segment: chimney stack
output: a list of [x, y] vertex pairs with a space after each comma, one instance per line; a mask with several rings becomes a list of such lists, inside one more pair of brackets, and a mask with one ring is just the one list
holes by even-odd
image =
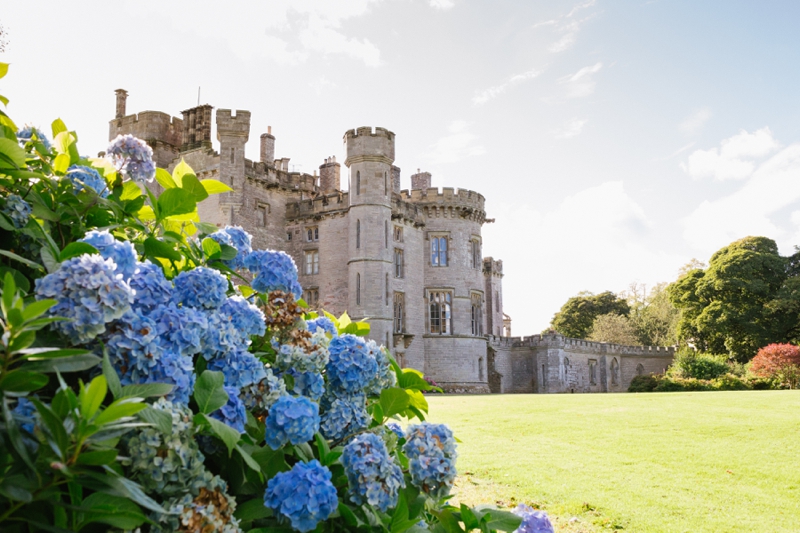
[[275, 138], [271, 133], [271, 126], [268, 126], [268, 132], [261, 135], [260, 138], [260, 161], [268, 166], [273, 166], [275, 159]]
[[126, 101], [128, 94], [127, 90], [122, 89], [118, 89], [115, 91], [116, 95], [116, 114], [115, 118], [119, 119], [126, 116]]
[[324, 164], [319, 167], [320, 173], [320, 188], [323, 193], [326, 193], [340, 190], [341, 186], [340, 179], [340, 173], [341, 165], [336, 162], [335, 155], [325, 159]]
[[417, 173], [411, 176], [411, 189], [417, 189], [426, 190], [431, 187], [431, 174], [428, 172], [420, 172], [420, 169], [417, 169]]

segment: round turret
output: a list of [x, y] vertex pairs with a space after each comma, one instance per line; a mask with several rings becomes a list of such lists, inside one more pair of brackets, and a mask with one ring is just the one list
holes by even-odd
[[393, 163], [395, 155], [395, 134], [384, 128], [376, 127], [374, 131], [371, 127], [362, 127], [347, 131], [344, 136], [347, 157], [344, 164], [349, 167], [354, 163], [365, 161], [373, 161], [385, 163], [389, 165]]

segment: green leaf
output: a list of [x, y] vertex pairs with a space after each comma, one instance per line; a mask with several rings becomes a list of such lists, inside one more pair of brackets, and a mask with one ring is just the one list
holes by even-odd
[[52, 122], [51, 126], [52, 136], [53, 138], [57, 137], [60, 133], [69, 131], [68, 129], [63, 121], [59, 117]]
[[428, 403], [424, 395], [420, 391], [409, 389], [407, 389], [406, 392], [409, 398], [409, 406], [419, 410], [423, 412], [428, 413]]
[[25, 481], [24, 477], [20, 476], [10, 476], [4, 478], [0, 484], [0, 494], [11, 500], [28, 503], [32, 501], [33, 497], [29, 491], [21, 487], [19, 483]]
[[13, 168], [20, 169], [25, 168], [26, 154], [24, 149], [16, 142], [4, 137], [0, 139], [0, 154], [4, 155], [6, 160], [10, 163], [0, 164], [0, 168]]
[[125, 497], [117, 496], [96, 492], [85, 498], [80, 506], [84, 509], [82, 514], [83, 519], [77, 527], [78, 531], [90, 523], [100, 523], [124, 530], [133, 530], [145, 522], [146, 518], [140, 507]]
[[107, 393], [108, 389], [106, 380], [103, 375], [99, 375], [92, 380], [88, 386], [82, 388], [79, 394], [79, 401], [80, 411], [83, 417], [87, 419], [91, 419], [99, 408]]
[[66, 174], [67, 171], [70, 165], [70, 158], [68, 154], [62, 153], [57, 155], [54, 161], [53, 166], [55, 172], [60, 175]]
[[224, 261], [234, 259], [238, 254], [238, 250], [231, 246], [225, 244], [221, 244], [221, 253], [219, 258]]
[[106, 471], [102, 474], [91, 471], [85, 471], [82, 473], [84, 477], [82, 481], [84, 485], [88, 485], [89, 478], [94, 481], [94, 489], [103, 493], [118, 496], [126, 497], [146, 508], [159, 513], [168, 513], [158, 503], [144, 493], [139, 485], [132, 481], [120, 476], [108, 467], [106, 467]]
[[347, 312], [344, 312], [335, 322], [338, 328], [340, 333], [341, 333], [343, 329], [347, 327], [351, 322], [351, 320]]
[[93, 466], [97, 466], [114, 463], [118, 455], [118, 449], [108, 449], [106, 450], [84, 452], [79, 455], [76, 463], [79, 464]]
[[198, 231], [205, 234], [210, 234], [216, 232], [219, 228], [215, 224], [200, 222], [193, 222], [193, 224]]
[[5, 63], [0, 63], [0, 78], [3, 78], [7, 74], [9, 66], [9, 64]]
[[12, 252], [5, 250], [0, 249], [0, 254], [7, 257], [24, 264], [30, 267], [40, 271], [45, 271], [44, 267], [39, 264], [24, 258]]
[[220, 408], [226, 404], [228, 400], [228, 395], [224, 389], [224, 374], [221, 372], [206, 370], [199, 377], [196, 382], [194, 389], [194, 397], [202, 414], [208, 414]]
[[209, 195], [216, 194], [233, 191], [231, 187], [217, 180], [213, 179], [205, 179], [200, 181], [200, 183]]
[[203, 239], [202, 246], [206, 259], [210, 260], [219, 258], [222, 250], [220, 246], [216, 241], [208, 237]]
[[84, 354], [65, 357], [41, 359], [42, 360], [32, 360], [21, 367], [26, 370], [31, 371], [48, 373], [59, 372], [65, 373], [72, 372], [80, 372], [94, 367], [103, 361], [97, 356], [90, 353], [84, 353]]
[[493, 509], [489, 511], [484, 519], [488, 529], [501, 531], [512, 532], [519, 528], [522, 522], [522, 518], [508, 511]]
[[26, 321], [34, 319], [40, 316], [57, 303], [57, 300], [48, 299], [44, 300], [39, 300], [32, 302], [23, 309], [23, 319]]
[[143, 398], [164, 396], [170, 393], [173, 389], [174, 385], [162, 383], [150, 383], [146, 384], [140, 384], [128, 385], [122, 388], [119, 396], [120, 398], [129, 397], [138, 397]]
[[123, 398], [115, 401], [100, 413], [93, 421], [97, 426], [101, 426], [113, 422], [122, 418], [131, 416], [146, 409], [148, 405], [142, 402], [142, 398]]
[[235, 447], [236, 451], [240, 454], [246, 465], [256, 472], [257, 472], [260, 477], [263, 476], [259, 463], [256, 462], [250, 454], [237, 444]]
[[17, 291], [14, 276], [10, 273], [6, 273], [3, 286], [4, 288], [2, 296], [2, 310], [4, 315], [7, 315], [14, 306], [14, 303]]
[[368, 335], [370, 331], [370, 325], [365, 322], [351, 322], [340, 332], [343, 333], [351, 334], [364, 337]]
[[381, 392], [380, 399], [380, 404], [383, 410], [385, 418], [404, 412], [409, 407], [410, 401], [409, 397], [405, 390], [397, 387], [393, 387], [382, 390]]
[[238, 505], [237, 508], [233, 516], [241, 521], [251, 521], [271, 517], [273, 513], [270, 508], [265, 508], [263, 498], [258, 497]]
[[58, 134], [54, 137], [53, 144], [59, 154], [69, 154], [70, 150], [70, 146], [73, 145], [76, 139], [71, 133], [67, 131], [63, 131]]
[[470, 531], [474, 529], [478, 529], [480, 527], [480, 523], [478, 517], [474, 514], [470, 508], [463, 504], [460, 504], [460, 512], [461, 520], [464, 524], [464, 528], [466, 531]]
[[59, 256], [59, 262], [62, 262], [68, 259], [86, 254], [95, 254], [99, 253], [95, 247], [83, 242], [72, 242], [65, 247], [61, 252]]
[[69, 446], [69, 438], [61, 420], [51, 409], [36, 398], [29, 398], [36, 408], [42, 421], [42, 428], [47, 437], [48, 442], [53, 450], [62, 461], [64, 460]]
[[408, 368], [402, 370], [398, 380], [398, 385], [404, 389], [427, 390], [431, 389], [432, 387], [424, 378], [422, 373], [417, 370]]
[[361, 521], [357, 517], [353, 512], [345, 503], [339, 502], [338, 506], [338, 510], [340, 515], [350, 527], [357, 527]]
[[185, 174], [182, 179], [182, 188], [190, 193], [196, 202], [200, 202], [208, 198], [209, 194], [194, 174]]
[[185, 214], [194, 212], [196, 208], [196, 201], [190, 192], [180, 188], [166, 189], [159, 197], [157, 203], [159, 210], [159, 215], [162, 219], [172, 216]]
[[156, 168], [156, 180], [165, 190], [168, 189], [176, 188], [177, 186], [171, 175], [166, 170], [161, 168]]
[[123, 184], [122, 191], [119, 197], [121, 201], [126, 201], [133, 200], [142, 196], [142, 192], [141, 189], [137, 183], [132, 181], [128, 181]]
[[2, 405], [3, 415], [9, 439], [14, 449], [22, 460], [32, 471], [36, 471], [34, 464], [30, 457], [28, 449], [22, 437], [22, 435], [17, 423], [13, 417], [8, 406], [8, 400], [5, 398], [0, 398]]
[[152, 257], [160, 257], [168, 259], [172, 261], [179, 261], [181, 258], [181, 254], [174, 249], [173, 245], [159, 240], [154, 237], [148, 237], [144, 242], [144, 255]]
[[115, 398], [119, 398], [121, 395], [122, 389], [119, 377], [116, 371], [111, 364], [107, 353], [104, 351], [102, 366], [103, 374], [106, 378], [108, 386], [112, 394]]
[[174, 182], [178, 187], [182, 187], [182, 180], [184, 175], [189, 174], [194, 174], [193, 170], [182, 158], [178, 165], [173, 169], [172, 175]]
[[251, 453], [252, 457], [260, 466], [266, 478], [270, 479], [280, 472], [289, 470], [289, 466], [286, 462], [283, 448], [277, 450], [273, 450], [267, 446], [265, 446]]
[[138, 413], [138, 417], [144, 422], [151, 424], [163, 434], [168, 435], [172, 434], [172, 425], [173, 421], [170, 413], [165, 411], [159, 410], [149, 406]]
[[57, 257], [56, 253], [49, 247], [44, 246], [41, 248], [40, 255], [44, 265], [47, 270], [47, 272], [51, 273], [59, 269], [60, 264]]
[[29, 392], [37, 390], [45, 386], [49, 382], [49, 378], [45, 375], [37, 372], [18, 370], [6, 371], [0, 382], [0, 390], [7, 392]]
[[212, 434], [216, 436], [224, 443], [228, 450], [229, 457], [241, 438], [241, 434], [235, 429], [222, 422], [203, 413], [200, 413], [194, 416], [193, 420], [196, 425], [208, 428]]

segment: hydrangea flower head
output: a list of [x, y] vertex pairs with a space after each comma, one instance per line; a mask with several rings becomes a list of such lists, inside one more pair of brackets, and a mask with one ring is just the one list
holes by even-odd
[[317, 329], [321, 329], [325, 332], [335, 336], [339, 333], [338, 332], [335, 325], [331, 319], [325, 316], [321, 316], [314, 319], [307, 321], [307, 329], [313, 333], [317, 331]]
[[245, 424], [247, 417], [245, 407], [239, 396], [239, 390], [235, 387], [225, 386], [224, 389], [228, 396], [228, 401], [219, 409], [211, 413], [211, 417], [221, 421], [231, 427], [235, 429], [241, 433], [245, 433]]
[[33, 403], [27, 397], [19, 397], [17, 404], [12, 410], [12, 413], [14, 418], [22, 429], [29, 434], [33, 435], [35, 425], [36, 425], [38, 417], [38, 413]]
[[153, 151], [145, 142], [131, 135], [118, 135], [111, 143], [106, 152], [106, 157], [110, 159], [115, 168], [124, 176], [138, 183], [152, 182], [156, 172], [156, 166], [153, 160]]
[[259, 416], [263, 414], [282, 396], [286, 395], [285, 383], [283, 379], [273, 374], [272, 369], [267, 367], [265, 378], [256, 383], [241, 388], [240, 397], [244, 403], [247, 409], [251, 410], [255, 416]]
[[268, 250], [256, 250], [247, 255], [244, 259], [244, 267], [257, 276], [250, 285], [254, 290], [264, 293], [275, 291], [281, 291], [293, 294], [295, 298], [299, 298], [303, 292], [298, 280], [298, 272], [292, 257], [283, 252]]
[[338, 500], [335, 487], [331, 482], [331, 472], [318, 461], [314, 460], [308, 463], [297, 463], [290, 471], [279, 473], [268, 482], [264, 498], [265, 506], [271, 509], [278, 515], [289, 520], [293, 528], [303, 533], [314, 530], [319, 522], [328, 519], [338, 507]]
[[31, 126], [26, 126], [18, 131], [16, 135], [19, 142], [24, 145], [26, 143], [34, 139], [42, 143], [49, 152], [51, 149], [51, 143], [45, 134], [38, 128]]
[[164, 348], [185, 356], [192, 356], [200, 352], [202, 348], [202, 339], [208, 326], [208, 321], [205, 312], [189, 307], [179, 307], [171, 302], [157, 307], [146, 316], [155, 322], [160, 342]]
[[273, 450], [277, 450], [288, 442], [297, 445], [311, 440], [320, 427], [319, 406], [307, 398], [303, 397], [282, 396], [271, 406], [266, 422], [266, 442]]
[[69, 337], [73, 343], [82, 344], [90, 341], [100, 334], [104, 332], [108, 323], [119, 318], [128, 311], [133, 300], [133, 294], [128, 284], [117, 275], [115, 262], [95, 254], [86, 254], [63, 261], [57, 271], [35, 281], [37, 299], [55, 299], [59, 302], [48, 311], [49, 316], [61, 316], [72, 320], [54, 322], [52, 327]]
[[356, 393], [365, 389], [376, 376], [378, 368], [375, 358], [370, 352], [366, 342], [363, 338], [350, 334], [345, 334], [332, 339], [329, 346], [329, 361], [327, 365], [327, 373], [330, 386], [334, 389], [349, 393]]
[[311, 372], [320, 373], [325, 368], [329, 361], [329, 353], [327, 349], [313, 342], [314, 339], [312, 335], [312, 342], [300, 345], [296, 344], [280, 344], [273, 339], [272, 346], [275, 351], [275, 363], [278, 368], [283, 370], [287, 370], [291, 369], [300, 372]]
[[536, 510], [524, 504], [519, 504], [512, 512], [523, 519], [521, 526], [513, 533], [554, 533], [554, 528], [546, 512]]
[[423, 491], [435, 498], [440, 498], [447, 495], [454, 482], [456, 475], [455, 461], [457, 456], [455, 440], [451, 431], [446, 425], [423, 422], [421, 424], [409, 426], [406, 433], [406, 442], [402, 449], [409, 460], [409, 469], [412, 479], [412, 483]]
[[341, 458], [348, 479], [350, 500], [357, 504], [367, 503], [385, 512], [397, 504], [399, 489], [404, 486], [402, 471], [400, 467], [392, 460], [382, 439], [373, 433], [366, 433], [357, 436], [345, 446]]
[[209, 237], [219, 243], [234, 247], [238, 252], [235, 258], [231, 260], [223, 261], [227, 266], [235, 270], [244, 268], [244, 260], [252, 251], [252, 236], [239, 226], [226, 226], [226, 227], [213, 233]]
[[260, 382], [267, 377], [265, 365], [252, 354], [246, 351], [240, 350], [226, 352], [224, 356], [211, 359], [207, 365], [206, 369], [223, 372], [225, 385], [233, 387], [238, 390]]
[[371, 395], [379, 396], [382, 390], [396, 385], [397, 379], [394, 371], [390, 363], [389, 357], [385, 349], [372, 340], [367, 340], [367, 348], [371, 356], [375, 358], [377, 365], [377, 373], [370, 382], [367, 388], [367, 392]]
[[157, 533], [190, 532], [242, 533], [238, 519], [233, 516], [236, 509], [236, 499], [227, 494], [227, 483], [218, 476], [204, 472], [202, 485], [191, 492], [180, 497], [171, 499], [164, 506], [170, 514], [158, 514], [154, 516], [157, 525], [152, 526], [151, 531]]
[[266, 325], [264, 313], [257, 307], [240, 296], [236, 295], [227, 298], [220, 308], [219, 313], [232, 322], [233, 327], [247, 336], [264, 336], [266, 329]]
[[327, 439], [340, 440], [368, 426], [370, 417], [366, 409], [366, 398], [362, 395], [352, 395], [334, 396], [328, 395], [323, 397], [321, 402], [322, 412], [320, 426], [320, 431]]
[[108, 196], [110, 192], [106, 181], [94, 168], [86, 166], [76, 165], [72, 165], [67, 170], [66, 177], [72, 184], [76, 192], [84, 190], [91, 190], [104, 198]]
[[402, 428], [398, 423], [394, 422], [387, 422], [385, 426], [389, 429], [400, 439], [405, 438], [405, 434]]
[[32, 212], [32, 207], [21, 196], [14, 194], [9, 194], [1, 211], [10, 218], [15, 228], [22, 228], [27, 224]]
[[158, 307], [166, 305], [171, 301], [173, 288], [171, 283], [167, 280], [161, 268], [148, 260], [143, 263], [138, 263], [135, 271], [129, 282], [131, 289], [135, 292], [134, 297], [133, 308], [140, 312], [148, 312], [152, 311]]
[[287, 373], [292, 376], [294, 384], [290, 392], [296, 396], [305, 396], [317, 402], [325, 392], [325, 384], [323, 376], [316, 372], [299, 372], [291, 368]]
[[138, 263], [136, 251], [132, 243], [127, 241], [118, 241], [106, 230], [91, 230], [85, 234], [83, 238], [78, 241], [88, 244], [96, 248], [103, 258], [113, 260], [116, 265], [116, 269], [117, 273], [122, 274], [123, 279], [128, 280], [131, 278], [137, 269]]
[[174, 278], [174, 298], [177, 303], [191, 307], [209, 309], [216, 309], [224, 303], [227, 297], [228, 282], [226, 278], [216, 270], [201, 266], [190, 270], [182, 272]]

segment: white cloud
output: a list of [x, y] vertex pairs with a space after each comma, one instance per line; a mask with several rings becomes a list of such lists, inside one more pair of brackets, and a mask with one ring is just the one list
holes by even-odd
[[756, 131], [752, 134], [742, 130], [739, 134], [722, 141], [719, 148], [713, 148], [709, 150], [697, 150], [689, 156], [687, 163], [681, 164], [681, 168], [694, 178], [712, 177], [718, 180], [739, 180], [747, 178], [752, 174], [756, 167], [755, 159], [761, 158], [775, 151], [781, 146], [773, 137], [770, 128], [766, 127]]
[[469, 132], [469, 124], [463, 120], [456, 120], [450, 124], [448, 129], [449, 134], [441, 138], [433, 145], [431, 153], [427, 156], [432, 164], [452, 163], [468, 157], [483, 155], [486, 151], [483, 146], [475, 143], [479, 136]]
[[333, 89], [338, 86], [333, 82], [328, 79], [324, 76], [323, 76], [309, 83], [309, 86], [313, 88], [317, 95], [320, 95], [329, 90]]
[[[750, 235], [763, 235], [774, 239], [785, 249], [796, 243], [800, 232], [800, 213], [793, 211], [790, 216], [791, 227], [780, 221], [776, 214], [800, 201], [800, 143], [796, 143], [781, 150], [748, 174], [748, 178], [738, 190], [722, 198], [704, 201], [688, 216], [683, 220], [685, 239], [696, 248], [710, 254], [731, 241]], [[761, 140], [758, 144], [751, 139], [745, 143], [743, 133], [729, 140], [728, 146], [739, 143], [743, 153], [764, 154], [773, 149], [778, 144], [769, 136], [770, 143]]]
[[597, 0], [588, 0], [588, 1], [575, 5], [567, 15], [534, 24], [532, 27], [537, 28], [547, 26], [552, 26], [554, 32], [562, 35], [558, 39], [550, 44], [546, 49], [553, 53], [558, 53], [569, 49], [576, 41], [579, 33], [583, 25], [595, 15], [591, 15], [579, 20], [573, 18], [575, 14], [584, 9], [594, 6]]
[[518, 74], [512, 76], [507, 80], [499, 85], [491, 87], [475, 95], [472, 99], [473, 105], [481, 105], [498, 96], [503, 93], [512, 86], [523, 81], [535, 78], [541, 74], [541, 71], [532, 68], [531, 70]]
[[565, 124], [563, 128], [559, 130], [555, 133], [555, 139], [565, 139], [577, 136], [582, 132], [583, 128], [587, 122], [587, 120], [573, 119]]
[[452, 0], [428, 0], [431, 6], [436, 9], [443, 10], [447, 10], [452, 8], [456, 3]]
[[691, 135], [699, 132], [712, 115], [710, 109], [706, 108], [702, 108], [693, 113], [681, 122], [679, 128], [686, 133]]
[[596, 85], [593, 77], [602, 67], [602, 63], [599, 62], [594, 65], [582, 68], [574, 74], [560, 78], [558, 82], [565, 86], [566, 90], [566, 96], [569, 98], [578, 98], [587, 96], [593, 93]]
[[315, 14], [310, 14], [306, 27], [299, 33], [299, 40], [305, 49], [326, 55], [331, 54], [343, 54], [363, 61], [367, 66], [374, 67], [381, 65], [380, 51], [376, 46], [366, 39], [360, 40], [348, 37], [339, 31], [327, 20]]
[[567, 16], [567, 17], [571, 17], [576, 13], [581, 10], [595, 5], [596, 4], [596, 0], [589, 0], [585, 2], [577, 5], [571, 10]]

